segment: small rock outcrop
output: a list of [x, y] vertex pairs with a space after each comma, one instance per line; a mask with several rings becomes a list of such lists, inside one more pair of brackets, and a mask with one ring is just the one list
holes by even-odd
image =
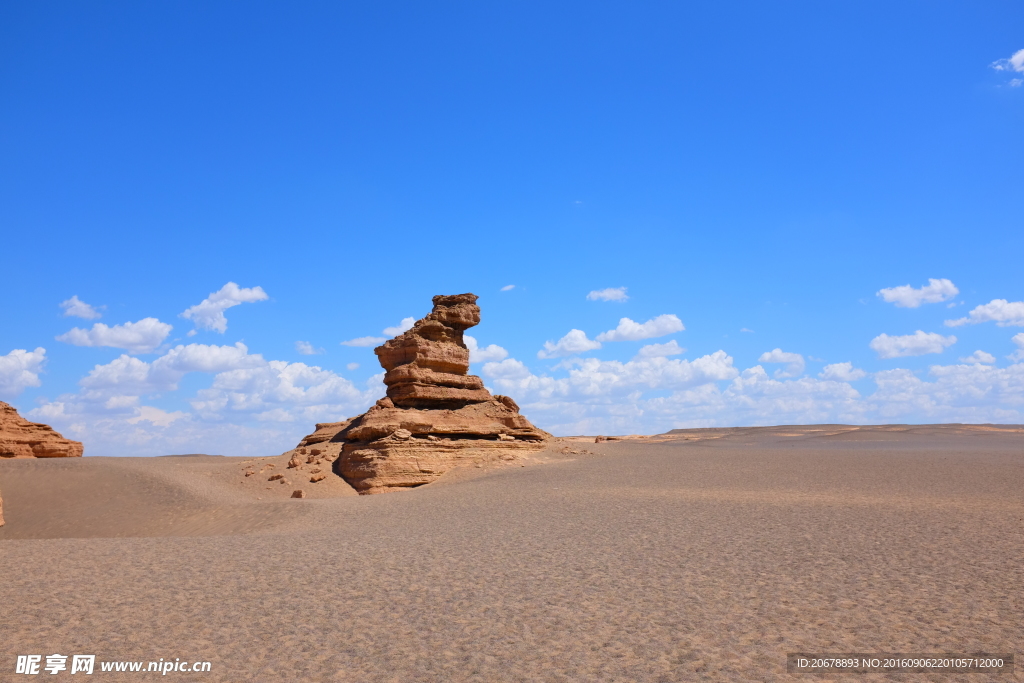
[[30, 422], [21, 417], [13, 407], [6, 403], [0, 401], [0, 458], [38, 458], [61, 457], [79, 457], [83, 455], [83, 443], [67, 439], [46, 424]]
[[363, 495], [404, 489], [430, 483], [457, 464], [515, 459], [519, 453], [540, 450], [552, 435], [533, 426], [520, 412], [515, 402], [507, 396], [491, 395], [479, 377], [468, 374], [470, 353], [462, 338], [465, 330], [480, 323], [480, 311], [475, 294], [433, 297], [433, 311], [408, 330], [374, 349], [385, 372], [386, 395], [364, 414], [339, 423], [317, 424], [317, 431], [303, 439], [292, 453], [298, 467], [307, 453], [333, 464], [333, 470]]

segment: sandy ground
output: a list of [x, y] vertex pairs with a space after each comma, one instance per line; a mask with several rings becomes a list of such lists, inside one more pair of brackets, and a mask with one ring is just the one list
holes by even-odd
[[[208, 659], [210, 674], [100, 673], [84, 680], [278, 681], [595, 681], [784, 680], [1023, 681], [1022, 671], [1001, 676], [900, 674], [823, 677], [785, 674], [786, 652], [1022, 652], [1024, 616], [1024, 429], [1017, 427], [818, 427], [699, 430], [597, 443], [583, 437], [559, 441], [548, 451], [512, 465], [458, 471], [425, 488], [360, 498], [339, 479], [310, 483], [306, 472], [287, 471], [288, 485], [266, 479], [285, 470], [284, 460], [198, 457], [1, 461], [0, 482], [7, 524], [0, 533], [0, 680], [35, 680], [13, 674], [17, 654], [96, 654], [99, 660]], [[308, 491], [305, 499], [288, 498], [296, 487]], [[64, 673], [40, 680], [79, 680]]]

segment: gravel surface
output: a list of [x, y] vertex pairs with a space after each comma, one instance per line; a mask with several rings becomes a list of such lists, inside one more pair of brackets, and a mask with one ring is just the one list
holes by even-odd
[[[482, 472], [478, 477], [382, 496], [258, 500], [235, 485], [240, 458], [150, 459], [0, 462], [0, 482], [8, 523], [0, 534], [0, 680], [31, 680], [13, 674], [16, 654], [96, 654], [98, 660], [210, 660], [211, 673], [169, 673], [161, 679], [184, 681], [572, 681], [988, 680], [984, 676], [919, 674], [813, 677], [785, 674], [786, 652], [1020, 652], [1024, 625], [1024, 439], [1020, 433], [965, 435], [937, 427], [928, 432], [832, 437], [736, 431], [721, 439], [687, 440], [687, 436], [598, 444], [574, 459]], [[73, 509], [88, 509], [86, 490], [103, 489], [107, 508], [94, 518], [46, 523], [45, 478], [67, 480], [63, 495]], [[152, 680], [159, 675], [99, 673], [96, 680]], [[118, 481], [124, 495], [101, 488], [100, 481]], [[1024, 681], [1019, 671], [996, 680]], [[44, 680], [77, 680], [65, 673]]]

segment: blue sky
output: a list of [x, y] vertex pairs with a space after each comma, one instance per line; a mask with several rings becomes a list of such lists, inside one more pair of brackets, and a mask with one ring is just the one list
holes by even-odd
[[281, 452], [320, 422], [357, 414], [384, 392], [372, 347], [344, 345], [427, 314], [433, 294], [475, 292], [484, 311], [473, 368], [494, 392], [511, 394], [538, 425], [557, 433], [656, 433], [673, 427], [835, 422], [1024, 422], [1024, 213], [1020, 165], [1024, 155], [1024, 7], [1019, 3], [500, 3], [20, 3], [0, 7], [0, 231], [5, 277], [0, 313], [0, 398], [86, 444], [87, 455], [201, 452], [247, 455]]

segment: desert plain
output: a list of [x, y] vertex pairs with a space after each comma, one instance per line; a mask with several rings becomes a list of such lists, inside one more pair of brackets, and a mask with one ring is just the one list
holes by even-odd
[[[88, 653], [102, 661], [175, 659], [211, 661], [209, 673], [95, 673], [88, 680], [268, 681], [786, 681], [791, 680], [1020, 681], [1023, 674], [923, 674], [798, 675], [785, 673], [787, 652], [1020, 652], [1024, 631], [1024, 426], [983, 425], [851, 427], [820, 426], [677, 430], [664, 435], [601, 440], [565, 437], [512, 461], [457, 467], [426, 487], [363, 497], [336, 475], [312, 484], [289, 474], [287, 485], [268, 477], [287, 470], [285, 457], [48, 458], [0, 461], [0, 480], [6, 523], [0, 533], [0, 680], [27, 680], [13, 671], [17, 654]], [[44, 674], [45, 680], [77, 680], [82, 676]]]

